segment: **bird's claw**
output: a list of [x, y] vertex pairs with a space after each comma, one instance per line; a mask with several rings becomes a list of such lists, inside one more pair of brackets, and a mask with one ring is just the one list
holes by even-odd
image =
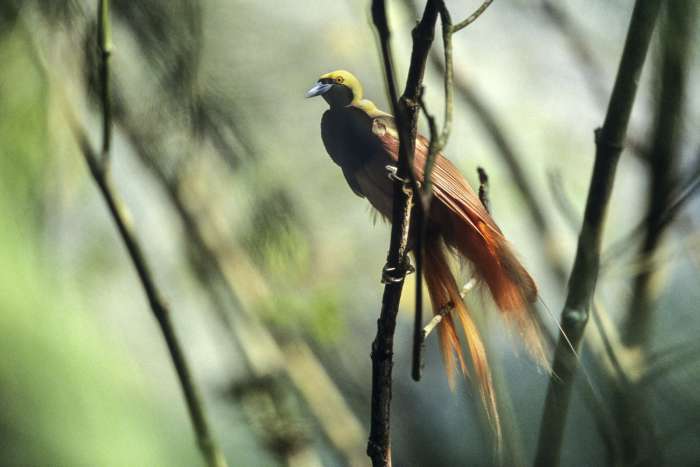
[[[398, 169], [396, 166], [389, 165], [385, 166], [385, 167], [388, 172], [387, 176], [390, 180], [395, 181], [400, 181], [403, 185], [402, 190], [408, 195], [412, 194], [411, 181], [409, 178], [402, 178], [397, 175]], [[416, 181], [417, 188], [420, 188], [421, 186], [420, 182]]]
[[399, 283], [403, 281], [406, 275], [410, 274], [415, 272], [415, 269], [408, 259], [406, 259], [403, 265], [398, 267], [393, 266], [385, 265], [382, 271], [382, 276], [381, 283], [385, 284], [392, 283]]
[[405, 274], [408, 275], [413, 273], [417, 270], [415, 268], [407, 258], [406, 261], [405, 270]]
[[397, 166], [387, 165], [386, 164], [385, 168], [388, 172], [387, 176], [388, 176], [389, 179], [393, 181], [397, 180], [402, 182], [403, 183], [407, 183], [407, 181], [408, 180], [399, 178], [397, 174], [398, 170]]

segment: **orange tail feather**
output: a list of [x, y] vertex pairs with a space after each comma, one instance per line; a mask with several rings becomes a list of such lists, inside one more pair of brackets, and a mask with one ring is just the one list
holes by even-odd
[[454, 375], [456, 366], [455, 355], [463, 373], [467, 375], [468, 371], [454, 320], [455, 315], [459, 320], [463, 328], [484, 407], [496, 434], [497, 441], [500, 445], [501, 434], [500, 421], [498, 414], [493, 383], [490, 368], [487, 360], [485, 348], [480, 335], [470, 314], [460, 295], [460, 291], [449, 267], [443, 242], [440, 237], [431, 237], [426, 243], [424, 261], [425, 279], [433, 306], [434, 313], [438, 314], [446, 307], [450, 307], [454, 310], [445, 316], [438, 327], [442, 354], [451, 387], [454, 387]]
[[541, 367], [550, 369], [544, 348], [540, 326], [532, 315], [532, 304], [537, 300], [538, 294], [535, 283], [527, 271], [519, 262], [502, 233], [497, 229], [478, 220], [472, 224], [472, 220], [455, 216], [451, 218], [455, 224], [448, 232], [446, 241], [449, 246], [455, 248], [460, 255], [469, 259], [473, 266], [475, 274], [479, 280], [487, 285], [497, 306], [508, 323], [518, 331], [528, 351]]

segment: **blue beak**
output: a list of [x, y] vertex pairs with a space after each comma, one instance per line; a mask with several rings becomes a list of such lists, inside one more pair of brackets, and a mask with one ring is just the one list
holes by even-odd
[[317, 82], [313, 87], [306, 92], [305, 97], [308, 98], [318, 96], [323, 94], [330, 90], [333, 85], [334, 84]]

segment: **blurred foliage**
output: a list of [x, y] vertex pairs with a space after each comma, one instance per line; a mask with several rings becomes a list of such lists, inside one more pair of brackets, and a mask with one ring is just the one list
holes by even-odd
[[0, 59], [4, 63], [0, 96], [0, 114], [13, 117], [0, 119], [0, 218], [4, 219], [0, 234], [0, 354], [0, 439], [0, 465], [16, 466], [41, 465], [71, 466], [80, 465], [122, 466], [127, 465], [193, 465], [197, 463], [193, 447], [180, 444], [181, 429], [171, 429], [161, 422], [170, 416], [124, 354], [111, 341], [112, 337], [101, 328], [94, 313], [77, 304], [73, 291], [67, 291], [61, 286], [60, 273], [51, 262], [54, 254], [45, 254], [39, 235], [42, 225], [49, 163], [48, 152], [46, 82], [42, 73], [31, 60], [32, 54], [27, 43], [12, 34], [0, 38]]
[[255, 199], [251, 211], [251, 217], [249, 226], [242, 236], [242, 242], [259, 266], [263, 268], [274, 277], [296, 278], [307, 274], [310, 266], [310, 252], [308, 248], [308, 238], [310, 233], [298, 224], [299, 215], [289, 194], [283, 189], [274, 186], [263, 191]]

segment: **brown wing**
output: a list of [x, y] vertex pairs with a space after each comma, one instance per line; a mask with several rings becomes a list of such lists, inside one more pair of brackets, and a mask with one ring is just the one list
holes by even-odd
[[[437, 153], [431, 175], [431, 179], [433, 184], [434, 196], [453, 212], [465, 217], [471, 222], [473, 228], [480, 232], [479, 222], [500, 234], [500, 230], [481, 202], [477, 195], [459, 171], [442, 153]], [[382, 142], [385, 149], [395, 162], [398, 161], [398, 140], [393, 117], [379, 117], [374, 120], [372, 131]], [[429, 142], [423, 135], [417, 135], [414, 157], [414, 168], [417, 179], [422, 183], [424, 178], [424, 169], [429, 150]]]

